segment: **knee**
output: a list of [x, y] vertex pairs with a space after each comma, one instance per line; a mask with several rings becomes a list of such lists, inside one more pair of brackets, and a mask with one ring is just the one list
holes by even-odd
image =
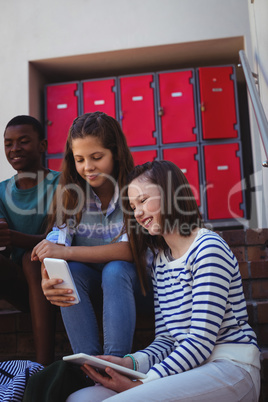
[[87, 274], [88, 268], [85, 264], [77, 262], [68, 262], [69, 268], [71, 272], [73, 277], [76, 280], [80, 280], [78, 279], [85, 277], [83, 276]]
[[90, 284], [92, 277], [92, 272], [89, 266], [86, 264], [78, 262], [69, 262], [68, 264], [73, 278], [76, 285], [79, 290], [83, 289], [88, 290], [90, 286]]
[[22, 261], [25, 265], [31, 262], [31, 251], [29, 250], [25, 252], [22, 257]]
[[6, 263], [7, 257], [5, 256], [1, 253], [0, 254], [0, 262], [1, 266], [4, 265], [5, 261]]
[[41, 278], [41, 263], [38, 261], [31, 261], [31, 251], [26, 251], [23, 256], [22, 259], [22, 266], [23, 272], [26, 278], [31, 280], [32, 279], [38, 279], [40, 282]]
[[102, 273], [102, 286], [105, 287], [105, 285], [110, 286], [114, 283], [115, 286], [119, 284], [120, 282], [129, 283], [133, 283], [136, 279], [136, 270], [134, 264], [124, 261], [112, 261], [105, 265], [105, 266]]

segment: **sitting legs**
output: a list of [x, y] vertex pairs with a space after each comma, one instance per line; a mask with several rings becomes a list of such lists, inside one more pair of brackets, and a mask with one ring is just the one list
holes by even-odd
[[28, 283], [29, 295], [29, 300], [32, 322], [32, 326], [36, 351], [36, 361], [44, 365], [47, 365], [53, 362], [54, 358], [55, 328], [55, 317], [56, 309], [51, 303], [46, 300], [41, 287], [41, 266], [40, 262], [33, 262], [30, 258], [30, 252], [26, 252], [23, 257], [22, 265], [24, 274]]
[[[74, 353], [82, 352], [95, 355], [100, 354], [110, 354], [118, 356], [123, 356], [131, 351], [136, 319], [136, 311], [134, 293], [135, 287], [138, 281], [135, 266], [130, 263], [122, 261], [114, 261], [105, 265], [103, 269], [98, 270], [92, 267], [88, 264], [77, 262], [70, 262], [69, 265], [73, 276], [81, 299], [81, 303], [70, 307], [62, 307], [61, 312], [68, 336]], [[100, 311], [103, 305], [103, 324], [104, 344], [103, 349], [100, 343], [98, 323], [96, 317], [96, 308]]]

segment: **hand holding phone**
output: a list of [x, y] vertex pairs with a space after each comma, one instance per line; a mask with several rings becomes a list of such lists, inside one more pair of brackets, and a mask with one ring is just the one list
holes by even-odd
[[52, 258], [45, 258], [43, 261], [47, 272], [50, 279], [60, 279], [64, 282], [53, 286], [56, 288], [70, 289], [74, 292], [70, 295], [76, 299], [72, 301], [68, 301], [68, 303], [77, 304], [81, 301], [78, 292], [73, 278], [67, 262], [65, 260]]

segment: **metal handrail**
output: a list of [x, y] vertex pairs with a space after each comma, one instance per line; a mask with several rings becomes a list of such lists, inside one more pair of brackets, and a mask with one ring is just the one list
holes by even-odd
[[256, 85], [253, 78], [255, 75], [251, 70], [248, 60], [245, 54], [244, 50], [240, 50], [239, 55], [241, 63], [245, 77], [248, 90], [251, 100], [256, 119], [259, 130], [264, 148], [266, 159], [262, 164], [264, 167], [268, 167], [268, 122], [261, 102], [259, 94], [257, 90]]

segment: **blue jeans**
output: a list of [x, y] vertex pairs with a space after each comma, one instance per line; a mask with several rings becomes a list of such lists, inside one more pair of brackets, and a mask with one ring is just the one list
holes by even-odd
[[[63, 320], [72, 349], [75, 354], [81, 352], [94, 355], [101, 354], [109, 354], [122, 357], [131, 351], [136, 321], [135, 293], [141, 295], [136, 269], [134, 264], [123, 261], [113, 261], [108, 263], [100, 270], [93, 268], [89, 264], [77, 262], [70, 262], [69, 266], [75, 281], [77, 289], [81, 299], [79, 304], [69, 307], [62, 307], [61, 312]], [[95, 309], [100, 311], [103, 306], [103, 340], [104, 342], [103, 349], [100, 343], [98, 324], [96, 318]]]

